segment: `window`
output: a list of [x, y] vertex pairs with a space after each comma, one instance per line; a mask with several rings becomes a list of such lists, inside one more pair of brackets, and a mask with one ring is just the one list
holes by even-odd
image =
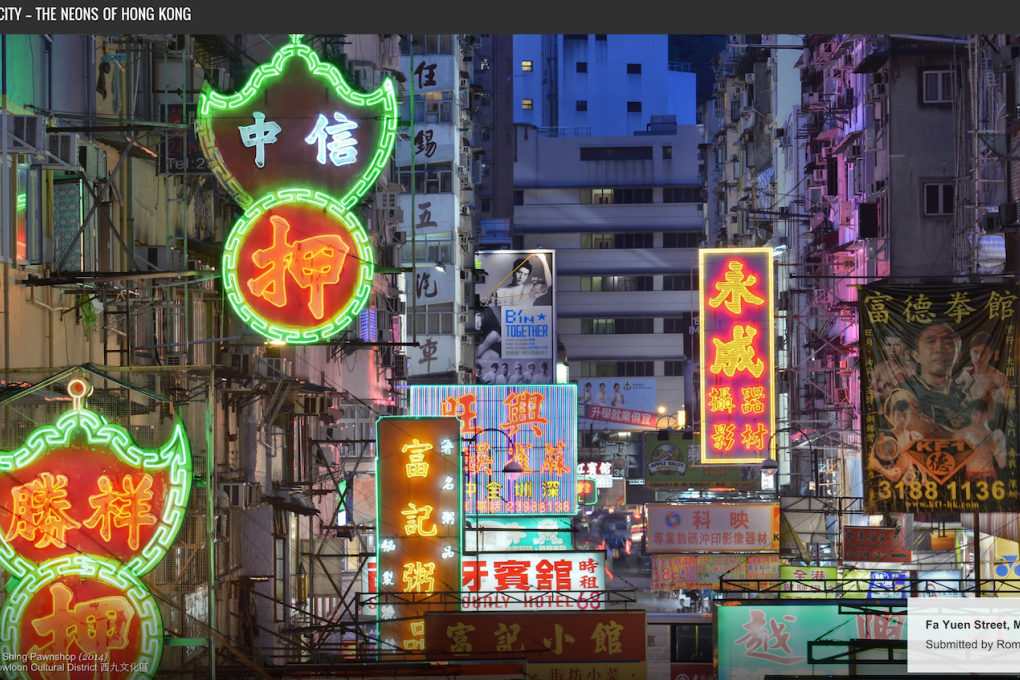
[[533, 61], [529, 60], [525, 60], [521, 62], [522, 72], [533, 72]]
[[698, 290], [698, 282], [696, 273], [686, 273], [684, 274], [664, 275], [663, 280], [663, 291], [683, 291]]
[[[623, 361], [617, 362], [595, 361], [581, 362], [581, 371], [582, 377], [649, 377], [654, 376], [654, 361]], [[597, 389], [597, 385], [592, 387]]]
[[950, 103], [952, 100], [953, 85], [952, 72], [948, 70], [927, 70], [922, 72], [923, 92], [923, 102], [927, 104], [938, 103]]
[[587, 66], [587, 62], [576, 62], [576, 73], [587, 73], [588, 71]]
[[480, 93], [479, 100], [479, 107], [487, 107], [491, 106], [491, 93]]
[[663, 248], [697, 248], [701, 241], [703, 234], [700, 232], [668, 232], [663, 234]]
[[642, 65], [639, 63], [628, 63], [626, 69], [627, 74], [642, 74]]
[[[414, 52], [416, 56], [428, 54], [452, 54], [451, 34], [413, 34], [413, 44]], [[400, 47], [402, 55], [409, 55], [411, 44], [406, 38], [401, 40]]]
[[680, 334], [687, 333], [689, 329], [689, 323], [684, 317], [664, 317], [663, 334]]
[[654, 318], [581, 318], [581, 334], [649, 334], [654, 333]]
[[731, 122], [738, 122], [740, 118], [740, 102], [736, 100], [730, 102], [730, 118]]
[[595, 34], [595, 40], [598, 41], [607, 41], [608, 37], [607, 34]]
[[592, 234], [581, 234], [581, 249], [608, 249], [612, 248], [614, 243], [613, 234], [603, 233], [596, 233]]
[[630, 100], [627, 104], [627, 112], [636, 112], [640, 113], [642, 110], [642, 106], [640, 101], [635, 102]]
[[514, 206], [524, 206], [524, 190], [514, 190]]
[[[432, 264], [438, 261], [449, 263], [453, 262], [452, 249], [452, 240], [448, 236], [444, 239], [431, 239], [432, 233], [423, 238], [419, 236], [415, 241], [414, 256], [416, 261]], [[409, 260], [410, 249], [406, 247], [402, 249], [404, 261]]]
[[482, 212], [491, 212], [492, 207], [491, 206], [492, 202], [491, 199], [482, 199]]
[[672, 145], [662, 145], [662, 160], [672, 160]]
[[653, 276], [581, 276], [581, 292], [624, 292], [647, 291], [653, 290]]
[[653, 203], [653, 193], [651, 188], [628, 188], [624, 189], [613, 189], [613, 203], [621, 204], [642, 203]]
[[683, 360], [666, 360], [664, 363], [664, 371], [663, 375], [667, 377], [683, 377]]
[[[416, 94], [414, 104], [414, 119], [416, 123], [453, 123], [453, 91], [431, 92], [423, 94]], [[409, 103], [402, 103], [401, 108], [401, 120], [410, 120]]]
[[597, 205], [602, 204], [611, 204], [613, 201], [613, 189], [581, 189], [581, 204], [593, 204]]
[[614, 235], [614, 248], [619, 249], [654, 248], [654, 233], [620, 233]]
[[652, 160], [653, 156], [653, 147], [649, 146], [621, 146], [617, 147], [584, 147], [580, 148], [580, 161], [612, 161], [635, 160]]
[[522, 110], [533, 110], [533, 99], [522, 99]]
[[576, 111], [583, 112], [587, 111], [587, 100], [576, 100]]
[[[435, 170], [427, 169], [416, 169], [414, 175], [414, 187], [416, 193], [444, 193], [453, 191], [452, 170], [444, 169]], [[395, 174], [396, 181], [404, 187], [406, 191], [410, 191], [411, 185], [411, 174], [409, 170], [401, 170]]]
[[[411, 327], [409, 331], [413, 333], [417, 325], [417, 334], [438, 335], [452, 335], [454, 326], [453, 321], [453, 311], [419, 311], [413, 315], [413, 323], [412, 321], [412, 315], [408, 315], [408, 320]], [[419, 310], [423, 308], [419, 306]]]
[[671, 627], [671, 661], [675, 663], [711, 663], [713, 660], [714, 648], [712, 624], [676, 624]]
[[952, 183], [924, 183], [924, 214], [931, 216], [947, 216], [953, 214], [954, 206], [954, 192], [955, 188]]
[[663, 203], [701, 203], [703, 200], [701, 187], [663, 187]]

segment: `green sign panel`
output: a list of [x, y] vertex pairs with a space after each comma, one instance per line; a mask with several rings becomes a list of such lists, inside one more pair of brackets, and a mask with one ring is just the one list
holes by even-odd
[[660, 440], [660, 432], [650, 432], [645, 434], [645, 486], [649, 488], [667, 489], [718, 488], [752, 490], [760, 489], [760, 470], [758, 466], [742, 465], [720, 465], [700, 466], [700, 452], [691, 432], [669, 432], [667, 440]]
[[[571, 517], [549, 517], [527, 516], [502, 519], [488, 517], [478, 520], [468, 515], [466, 519], [465, 538], [467, 552], [560, 551], [573, 549]], [[478, 530], [474, 530], [477, 524]]]

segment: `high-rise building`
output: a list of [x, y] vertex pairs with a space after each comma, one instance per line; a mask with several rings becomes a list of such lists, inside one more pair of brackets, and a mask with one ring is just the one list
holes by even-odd
[[653, 116], [670, 115], [682, 126], [696, 123], [696, 78], [689, 63], [670, 61], [668, 35], [585, 34], [513, 35], [514, 122], [531, 125], [552, 136], [604, 136], [627, 135], [646, 129]]

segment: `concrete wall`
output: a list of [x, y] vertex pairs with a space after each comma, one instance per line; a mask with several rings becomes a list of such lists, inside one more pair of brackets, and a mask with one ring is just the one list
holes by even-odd
[[894, 58], [889, 67], [889, 123], [886, 144], [890, 180], [887, 189], [889, 211], [881, 217], [891, 237], [891, 270], [898, 276], [946, 276], [951, 274], [953, 215], [935, 218], [925, 217], [923, 213], [923, 183], [933, 181], [953, 182], [955, 164], [953, 112], [951, 105], [921, 105], [920, 74], [923, 69], [948, 68], [952, 57], [945, 55]]

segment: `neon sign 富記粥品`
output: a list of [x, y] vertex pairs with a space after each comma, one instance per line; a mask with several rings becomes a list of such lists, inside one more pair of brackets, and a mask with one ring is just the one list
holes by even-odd
[[706, 368], [701, 380], [702, 442], [702, 463], [750, 464], [774, 457], [771, 442], [775, 427], [774, 382], [774, 345], [773, 264], [771, 248], [724, 248], [699, 250], [700, 302], [700, 341], [702, 361]]

